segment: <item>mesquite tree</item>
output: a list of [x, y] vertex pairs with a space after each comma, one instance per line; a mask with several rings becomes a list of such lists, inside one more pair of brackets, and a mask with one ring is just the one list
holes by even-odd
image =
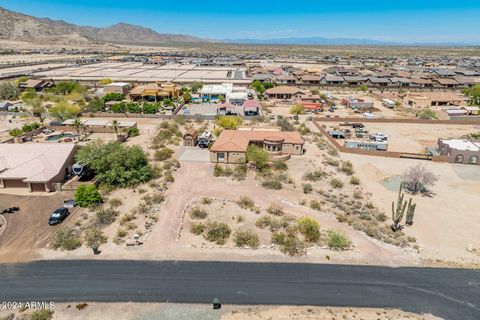
[[424, 193], [428, 192], [428, 188], [434, 185], [438, 178], [434, 174], [421, 164], [410, 168], [405, 172], [402, 178], [403, 183], [407, 190], [408, 190], [414, 194], [420, 193], [418, 192]]

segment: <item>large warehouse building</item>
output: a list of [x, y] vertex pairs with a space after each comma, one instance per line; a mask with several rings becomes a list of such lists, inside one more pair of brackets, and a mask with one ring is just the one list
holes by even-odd
[[74, 158], [76, 147], [74, 144], [34, 143], [28, 143], [24, 144], [0, 144], [0, 188], [23, 188], [27, 189], [31, 192], [49, 192], [54, 191], [54, 184], [63, 182], [68, 175], [74, 162]]

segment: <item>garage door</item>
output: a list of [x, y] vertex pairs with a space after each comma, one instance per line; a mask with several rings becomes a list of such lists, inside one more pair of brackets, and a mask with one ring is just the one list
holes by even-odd
[[32, 182], [31, 187], [32, 192], [45, 192], [45, 185], [42, 183], [33, 183]]
[[20, 180], [4, 180], [4, 184], [5, 188], [28, 188], [28, 184]]

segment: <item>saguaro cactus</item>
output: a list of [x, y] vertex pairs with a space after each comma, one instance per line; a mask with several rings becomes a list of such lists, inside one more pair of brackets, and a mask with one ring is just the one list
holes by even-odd
[[391, 227], [393, 231], [397, 231], [402, 229], [404, 227], [400, 224], [402, 220], [407, 206], [407, 202], [405, 201], [404, 200], [404, 194], [402, 193], [403, 185], [404, 184], [400, 184], [399, 192], [397, 201], [397, 205], [395, 208], [395, 203], [393, 200], [392, 205], [392, 219], [393, 223]]
[[412, 199], [410, 199], [408, 203], [406, 217], [406, 224], [409, 225], [413, 225], [413, 220], [415, 212], [416, 206], [417, 205], [412, 203]]

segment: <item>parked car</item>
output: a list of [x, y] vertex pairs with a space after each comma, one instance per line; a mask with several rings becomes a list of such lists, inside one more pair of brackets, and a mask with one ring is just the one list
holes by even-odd
[[63, 207], [66, 208], [74, 208], [76, 204], [75, 205], [75, 200], [73, 199], [66, 199], [64, 200], [63, 201]]
[[68, 208], [62, 208], [64, 207], [60, 208], [59, 208], [54, 211], [49, 218], [48, 223], [48, 224], [52, 226], [60, 223], [68, 216], [70, 212], [69, 212]]

